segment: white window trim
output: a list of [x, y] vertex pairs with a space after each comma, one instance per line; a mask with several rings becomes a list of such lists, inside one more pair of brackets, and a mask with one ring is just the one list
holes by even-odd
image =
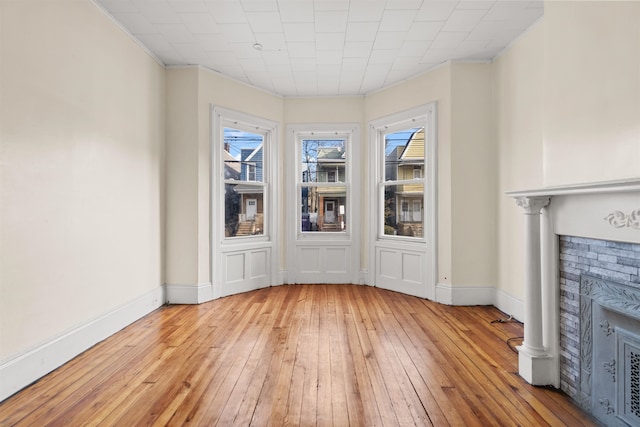
[[[437, 101], [425, 105], [370, 121], [369, 125], [370, 169], [370, 195], [371, 193], [369, 224], [369, 258], [371, 277], [375, 277], [376, 247], [387, 245], [411, 250], [426, 251], [428, 268], [427, 287], [427, 298], [435, 300], [435, 286], [438, 278], [437, 267], [437, 164]], [[380, 217], [384, 204], [384, 189], [380, 182], [384, 174], [384, 157], [380, 145], [385, 142], [380, 140], [381, 134], [412, 127], [420, 119], [425, 125], [425, 139], [430, 142], [425, 146], [425, 159], [423, 175], [425, 181], [423, 207], [423, 239], [397, 237], [384, 235], [384, 224]], [[407, 184], [414, 180], [406, 180]], [[402, 184], [406, 181], [397, 181]]]
[[[214, 205], [217, 211], [212, 213], [212, 219], [218, 219], [212, 226], [212, 234], [217, 234], [221, 245], [231, 245], [235, 243], [247, 243], [247, 241], [270, 241], [274, 235], [273, 231], [276, 226], [274, 219], [276, 205], [270, 190], [276, 177], [275, 173], [277, 158], [274, 153], [277, 142], [277, 126], [274, 122], [218, 107], [213, 107], [212, 134], [212, 177], [219, 177], [212, 181], [212, 200], [220, 202]], [[223, 232], [224, 226], [224, 216], [225, 206], [223, 202], [225, 184], [243, 184], [263, 188], [263, 210], [265, 214], [264, 230], [262, 235], [225, 237]], [[223, 132], [225, 127], [229, 127], [263, 136], [263, 158], [262, 181], [250, 180], [250, 173], [247, 167], [247, 181], [238, 181], [224, 179], [223, 155], [224, 145], [220, 143], [224, 139]]]
[[[354, 219], [359, 215], [359, 202], [354, 200], [358, 194], [359, 182], [353, 172], [353, 163], [359, 154], [359, 126], [355, 124], [304, 124], [302, 125], [290, 125], [287, 129], [287, 146], [289, 147], [287, 165], [294, 165], [285, 172], [290, 174], [286, 181], [290, 183], [288, 191], [288, 197], [291, 201], [290, 206], [295, 203], [295, 207], [287, 208], [290, 221], [287, 222], [289, 228], [295, 228], [288, 232], [292, 243], [296, 241], [325, 240], [333, 240], [356, 241], [354, 237], [358, 233]], [[345, 225], [346, 231], [330, 232], [301, 232], [301, 214], [298, 201], [302, 186], [301, 154], [299, 141], [306, 138], [311, 139], [346, 139], [345, 149], [346, 165], [345, 182], [313, 182], [303, 183], [308, 187], [317, 185], [324, 188], [335, 187], [345, 187], [347, 203], [346, 211], [347, 221]], [[295, 223], [295, 227], [290, 226]]]
[[[213, 105], [211, 109], [210, 146], [210, 169], [211, 173], [210, 186], [210, 275], [213, 285], [214, 299], [220, 296], [219, 284], [221, 280], [218, 276], [222, 269], [220, 263], [221, 257], [217, 255], [223, 250], [242, 250], [260, 247], [271, 247], [271, 258], [270, 267], [272, 284], [278, 283], [279, 265], [279, 255], [278, 240], [279, 232], [278, 221], [281, 196], [278, 191], [271, 191], [277, 181], [279, 166], [278, 148], [280, 139], [278, 124], [270, 120]], [[265, 212], [264, 235], [234, 237], [227, 239], [224, 234], [224, 203], [220, 203], [224, 196], [224, 186], [225, 182], [223, 162], [224, 138], [223, 133], [224, 127], [228, 124], [233, 127], [256, 133], [264, 134], [263, 147], [263, 174], [262, 181], [246, 182], [252, 185], [262, 186], [264, 190], [263, 197], [263, 211]]]

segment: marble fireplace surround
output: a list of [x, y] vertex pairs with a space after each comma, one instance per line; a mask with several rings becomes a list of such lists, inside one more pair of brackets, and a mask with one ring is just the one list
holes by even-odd
[[508, 192], [508, 196], [514, 198], [517, 204], [523, 209], [525, 225], [525, 261], [524, 340], [519, 349], [519, 374], [529, 383], [535, 385], [550, 385], [560, 389], [560, 336], [559, 259], [558, 236], [562, 235], [640, 244], [640, 178], [636, 179]]

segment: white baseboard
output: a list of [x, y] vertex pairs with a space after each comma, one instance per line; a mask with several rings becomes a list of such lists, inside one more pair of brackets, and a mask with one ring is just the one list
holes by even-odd
[[163, 287], [159, 287], [112, 311], [51, 339], [35, 348], [25, 353], [4, 361], [0, 365], [0, 401], [2, 401], [80, 354], [99, 342], [105, 339], [163, 305], [165, 300]]
[[197, 285], [189, 285], [167, 284], [165, 285], [166, 291], [166, 302], [170, 304], [198, 304], [213, 300], [213, 289], [211, 283], [204, 283]]
[[479, 286], [452, 286], [448, 284], [436, 284], [436, 302], [449, 305], [495, 305], [495, 287]]
[[359, 278], [359, 284], [363, 285], [367, 285], [370, 283], [369, 280], [369, 273], [367, 269], [363, 269], [360, 271]]
[[518, 320], [522, 320], [524, 315], [524, 305], [522, 301], [501, 290], [496, 289], [492, 287], [481, 286], [477, 287], [471, 286], [452, 286], [448, 284], [436, 284], [436, 302], [449, 305], [492, 305], [507, 314], [512, 316]]
[[524, 317], [524, 304], [522, 300], [516, 298], [505, 292], [501, 290], [496, 290], [496, 297], [494, 306], [505, 313], [512, 316], [518, 320], [523, 321]]

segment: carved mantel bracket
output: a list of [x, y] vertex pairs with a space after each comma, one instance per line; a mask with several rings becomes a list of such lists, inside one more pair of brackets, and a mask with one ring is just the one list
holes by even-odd
[[525, 214], [532, 215], [539, 214], [541, 213], [541, 209], [549, 205], [550, 201], [550, 197], [546, 196], [520, 196], [515, 198], [517, 205], [525, 210]]

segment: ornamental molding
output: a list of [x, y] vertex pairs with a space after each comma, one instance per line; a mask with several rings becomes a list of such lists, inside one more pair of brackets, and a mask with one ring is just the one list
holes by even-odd
[[550, 196], [520, 196], [515, 198], [516, 202], [518, 206], [524, 209], [526, 214], [540, 214], [542, 208], [546, 207], [550, 202]]
[[581, 283], [581, 296], [587, 298], [594, 300], [601, 305], [618, 312], [636, 319], [640, 319], [640, 289], [634, 288], [607, 280], [591, 277], [583, 275]]
[[604, 220], [608, 221], [610, 225], [616, 228], [624, 228], [626, 227], [635, 229], [640, 231], [640, 209], [636, 209], [628, 214], [618, 210], [612, 212], [605, 217]]

